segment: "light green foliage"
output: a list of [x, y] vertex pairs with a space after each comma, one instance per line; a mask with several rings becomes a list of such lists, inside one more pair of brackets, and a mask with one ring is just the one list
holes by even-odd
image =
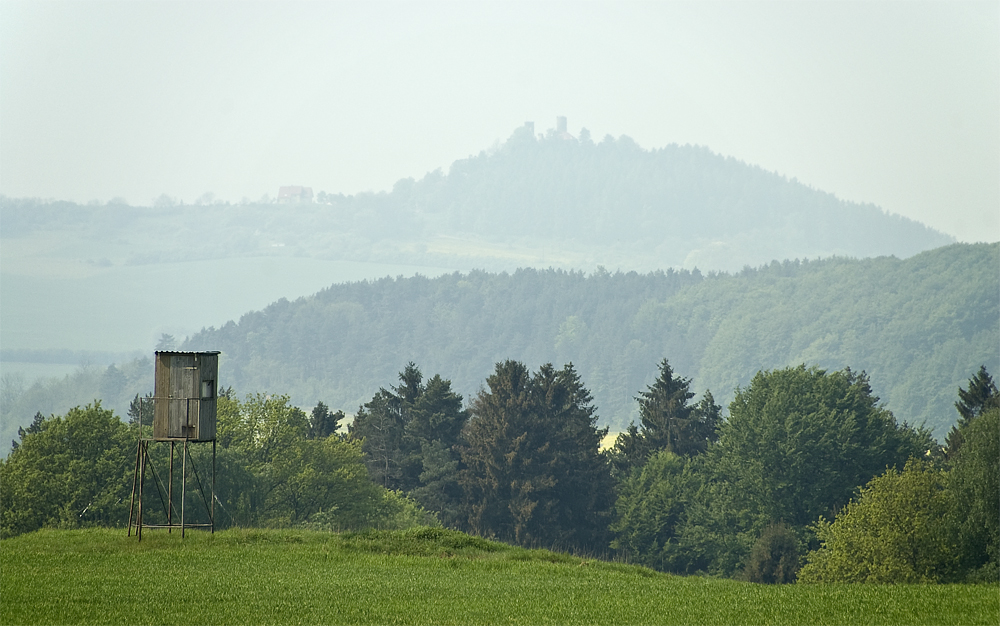
[[814, 528], [822, 546], [807, 556], [808, 561], [799, 574], [799, 582], [931, 583], [956, 579], [959, 566], [958, 539], [953, 520], [955, 500], [946, 487], [946, 476], [942, 471], [920, 461], [910, 461], [902, 472], [892, 469], [871, 480], [831, 523], [821, 518]]
[[1000, 409], [993, 408], [978, 415], [961, 429], [962, 446], [953, 460], [953, 468], [949, 474], [948, 486], [953, 492], [957, 508], [957, 521], [964, 565], [974, 577], [996, 582], [1000, 577]]
[[217, 435], [220, 446], [243, 450], [254, 463], [269, 463], [281, 452], [295, 442], [305, 438], [309, 430], [308, 418], [301, 410], [291, 405], [289, 395], [249, 394], [243, 402], [220, 396], [217, 412]]
[[363, 459], [360, 441], [348, 441], [336, 434], [317, 438], [305, 413], [289, 404], [288, 396], [261, 394], [249, 394], [243, 401], [225, 396], [218, 397], [217, 426], [220, 445], [232, 467], [231, 486], [224, 480], [220, 496], [226, 504], [219, 518], [223, 523], [286, 527], [307, 524], [336, 529], [356, 529], [410, 524], [407, 520], [419, 517], [415, 503], [405, 501], [370, 482]]
[[[237, 624], [722, 624], [996, 624], [1000, 601], [995, 587], [982, 585], [755, 585], [735, 581], [661, 575], [644, 568], [583, 559], [541, 550], [526, 550], [440, 529], [345, 534], [235, 529], [214, 534], [192, 532], [182, 541], [177, 534], [149, 533], [140, 545], [114, 530], [39, 532], [0, 542], [0, 623], [9, 624], [197, 624], [214, 623]], [[137, 585], [137, 581], [166, 581], [168, 585]]]
[[0, 534], [5, 537], [31, 531], [46, 526], [72, 527], [97, 524], [116, 525], [124, 524], [127, 513], [127, 500], [134, 459], [135, 440], [128, 427], [111, 412], [97, 403], [72, 409], [64, 416], [52, 416], [41, 421], [37, 431], [26, 434], [19, 446], [8, 458], [0, 461]]

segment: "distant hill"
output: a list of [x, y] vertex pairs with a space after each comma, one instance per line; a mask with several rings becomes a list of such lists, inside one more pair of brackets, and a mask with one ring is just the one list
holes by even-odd
[[[802, 360], [868, 369], [885, 399], [900, 403], [897, 385], [911, 384], [914, 418], [950, 423], [949, 400], [969, 361], [983, 361], [975, 350], [956, 358], [941, 388], [912, 378], [913, 354], [905, 353], [878, 372], [882, 357], [862, 349], [889, 340], [872, 335], [885, 318], [903, 314], [887, 311], [863, 328], [851, 328], [846, 301], [833, 298], [834, 314], [807, 308], [789, 293], [770, 303], [753, 288], [770, 275], [816, 283], [810, 290], [840, 289], [840, 270], [884, 282], [887, 301], [850, 286], [877, 310], [891, 299], [908, 315], [926, 305], [907, 302], [908, 295], [927, 286], [907, 274], [918, 253], [954, 243], [949, 236], [874, 206], [853, 203], [701, 147], [672, 145], [647, 151], [625, 136], [593, 142], [585, 132], [577, 139], [552, 132], [540, 138], [527, 125], [490, 149], [420, 178], [399, 180], [391, 191], [348, 196], [321, 192], [312, 203], [177, 204], [163, 196], [151, 207], [87, 204], [0, 197], [0, 270], [3, 286], [5, 355], [71, 350], [77, 353], [151, 349], [162, 329], [179, 334], [227, 319], [213, 313], [238, 293], [256, 303], [273, 302], [255, 262], [266, 261], [290, 299], [339, 279], [326, 262], [382, 274], [462, 272], [437, 279], [388, 280], [332, 286], [304, 304], [281, 302], [223, 328], [191, 337], [190, 346], [229, 341], [231, 376], [236, 386], [291, 392], [300, 404], [321, 398], [349, 410], [394, 376], [408, 358], [454, 379], [467, 395], [475, 391], [496, 359], [514, 357], [530, 363], [590, 359], [584, 372], [609, 423], [627, 424], [634, 397], [663, 355], [723, 400], [759, 366]], [[91, 399], [97, 386], [115, 409], [145, 385], [139, 365], [123, 364], [110, 375], [92, 366], [60, 381], [23, 389], [16, 368], [2, 395], [3, 439], [37, 411], [65, 411], [71, 398]], [[768, 305], [809, 330], [789, 344], [751, 343], [757, 326], [773, 322]], [[197, 294], [198, 321], [154, 302], [156, 290]], [[812, 335], [832, 316], [840, 320], [827, 345]], [[67, 337], [74, 345], [32, 345], [29, 337]], [[912, 341], [934, 352], [942, 342], [913, 335]], [[147, 337], [145, 345], [106, 345], [125, 337]], [[655, 316], [667, 316], [673, 325], [644, 327]], [[945, 321], [905, 319], [906, 328]], [[302, 319], [293, 323], [278, 314], [286, 309]], [[722, 338], [742, 337], [731, 350]], [[920, 404], [931, 392], [939, 394], [933, 404]], [[980, 248], [958, 247], [960, 258]], [[852, 260], [889, 255], [898, 259]], [[737, 276], [705, 276], [720, 270]], [[291, 283], [313, 285], [295, 291]]]
[[45, 245], [19, 247], [24, 255], [65, 259], [75, 256], [99, 266], [142, 265], [184, 260], [257, 256], [303, 256], [472, 270], [511, 271], [523, 266], [591, 270], [601, 265], [611, 269], [646, 271], [669, 268], [732, 271], [777, 260], [841, 256], [864, 257], [891, 255], [903, 258], [953, 242], [953, 238], [906, 218], [886, 213], [874, 205], [853, 203], [701, 147], [672, 145], [647, 151], [625, 136], [595, 142], [552, 133], [540, 139], [526, 126], [492, 149], [453, 163], [446, 174], [437, 169], [419, 180], [400, 179], [391, 191], [348, 196], [319, 192], [316, 203], [171, 205], [165, 198], [155, 207], [105, 206], [0, 198], [0, 237], [31, 242], [33, 237], [59, 241], [58, 254]]
[[306, 407], [320, 400], [351, 413], [380, 387], [395, 384], [397, 373], [412, 359], [428, 375], [438, 372], [467, 397], [476, 392], [499, 359], [518, 359], [530, 365], [573, 362], [594, 395], [602, 422], [620, 428], [636, 417], [634, 396], [654, 379], [657, 360], [667, 357], [678, 374], [693, 377], [695, 391], [711, 390], [720, 403], [728, 403], [738, 385], [745, 385], [757, 371], [801, 363], [834, 369], [848, 367], [869, 372], [874, 390], [901, 421], [929, 426], [940, 439], [954, 422], [957, 391], [981, 365], [1000, 375], [1000, 244], [955, 244], [902, 260], [890, 257], [774, 263], [734, 275], [680, 271], [627, 273], [520, 270], [514, 273], [457, 273], [433, 279], [418, 277], [340, 284], [293, 302], [282, 300], [219, 328], [206, 329], [188, 339], [183, 349], [215, 349], [223, 351], [221, 379], [241, 392], [256, 390], [291, 394], [294, 402]]
[[[626, 136], [594, 143], [586, 135], [579, 141], [554, 133], [539, 140], [527, 125], [493, 150], [453, 163], [447, 175], [435, 171], [419, 181], [402, 180], [386, 196], [323, 197], [334, 206], [347, 208], [370, 204], [384, 211], [384, 217], [402, 225], [398, 232], [416, 233], [422, 238], [442, 234], [466, 236], [497, 244], [516, 242], [524, 249], [549, 247], [550, 265], [580, 268], [601, 264], [626, 270], [649, 270], [669, 267], [708, 270], [738, 270], [775, 260], [824, 257], [836, 255], [864, 257], [883, 255], [907, 256], [953, 242], [952, 238], [911, 220], [886, 213], [874, 206], [843, 202], [831, 195], [698, 146], [672, 146], [646, 151]], [[445, 246], [428, 243], [428, 252], [442, 252]]]

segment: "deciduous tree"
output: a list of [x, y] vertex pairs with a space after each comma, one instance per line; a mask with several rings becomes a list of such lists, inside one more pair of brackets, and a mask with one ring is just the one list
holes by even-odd
[[925, 583], [953, 581], [959, 573], [958, 537], [952, 520], [955, 503], [953, 496], [946, 488], [947, 479], [943, 471], [917, 459], [908, 463], [902, 472], [892, 468], [869, 482], [830, 523], [821, 517], [814, 528], [822, 546], [807, 555], [808, 562], [799, 573], [799, 582]]
[[134, 459], [135, 439], [125, 424], [97, 401], [84, 407], [73, 408], [63, 416], [52, 416], [41, 421], [38, 430], [25, 433], [20, 445], [6, 459], [0, 460], [0, 534], [7, 536], [27, 532], [48, 526], [72, 527], [95, 524], [107, 525], [124, 524], [127, 514], [128, 491], [133, 468], [129, 460]]

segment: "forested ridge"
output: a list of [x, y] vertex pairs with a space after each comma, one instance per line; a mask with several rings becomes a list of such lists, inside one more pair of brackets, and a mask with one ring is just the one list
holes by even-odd
[[655, 363], [666, 355], [679, 371], [690, 373], [696, 391], [710, 389], [724, 406], [760, 370], [802, 363], [828, 368], [848, 367], [869, 373], [875, 392], [900, 419], [927, 426], [940, 440], [955, 420], [951, 405], [957, 386], [979, 365], [1000, 369], [996, 347], [1000, 342], [1000, 244], [955, 244], [902, 260], [890, 257], [774, 263], [733, 275], [678, 271], [644, 274], [523, 269], [513, 273], [461, 272], [433, 279], [414, 277], [335, 285], [310, 297], [276, 303], [219, 328], [206, 329], [185, 341], [184, 349], [221, 349], [223, 378], [239, 390], [284, 389], [303, 407], [322, 400], [349, 413], [374, 392], [377, 381], [389, 378], [408, 360], [447, 374], [457, 390], [470, 397], [497, 361], [572, 363], [593, 393], [601, 422], [619, 431], [636, 418], [635, 393], [653, 379]]

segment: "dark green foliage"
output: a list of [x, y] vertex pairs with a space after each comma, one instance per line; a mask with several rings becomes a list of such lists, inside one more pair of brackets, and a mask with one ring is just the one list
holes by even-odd
[[25, 433], [19, 446], [4, 460], [0, 460], [0, 534], [5, 537], [35, 530], [47, 526], [72, 527], [84, 525], [123, 525], [127, 517], [127, 503], [133, 468], [135, 441], [128, 428], [110, 411], [102, 408], [99, 401], [85, 407], [72, 409], [64, 417], [52, 416], [41, 421], [37, 430]]
[[313, 439], [322, 439], [334, 434], [338, 431], [341, 420], [345, 419], [345, 414], [341, 411], [331, 412], [327, 406], [322, 402], [318, 402], [311, 412], [308, 436]]
[[18, 430], [18, 439], [12, 441], [12, 451], [17, 449], [20, 446], [19, 441], [23, 442], [26, 436], [42, 431], [41, 430], [44, 417], [40, 412], [37, 412], [34, 417], [31, 423], [27, 428], [19, 427]]
[[523, 364], [509, 360], [497, 364], [494, 374], [487, 378], [487, 387], [471, 403], [471, 418], [464, 432], [461, 478], [469, 526], [477, 534], [502, 538], [519, 544], [598, 549], [604, 545], [612, 500], [612, 489], [609, 468], [597, 449], [606, 431], [597, 429], [591, 397], [571, 364], [558, 371], [546, 364], [532, 376]]
[[984, 366], [980, 366], [979, 370], [969, 382], [968, 390], [960, 388], [958, 392], [960, 400], [954, 404], [961, 416], [960, 427], [974, 419], [983, 412], [1000, 406], [1000, 395], [994, 382]]
[[399, 375], [400, 385], [389, 391], [383, 388], [368, 402], [359, 408], [349, 429], [349, 437], [361, 443], [372, 480], [390, 489], [418, 493], [430, 503], [451, 502], [456, 493], [454, 488], [455, 474], [443, 475], [446, 470], [453, 472], [457, 469], [458, 452], [454, 449], [467, 418], [461, 396], [452, 391], [450, 382], [435, 374], [425, 385], [419, 368], [411, 361]]
[[349, 437], [361, 443], [366, 465], [372, 480], [386, 488], [398, 489], [412, 482], [412, 470], [404, 477], [404, 464], [410, 469], [410, 450], [403, 448], [404, 421], [400, 399], [391, 392], [382, 388], [373, 399], [359, 408], [349, 429]]
[[708, 390], [701, 401], [695, 405], [688, 404], [695, 394], [690, 391], [690, 379], [675, 376], [667, 360], [663, 358], [659, 367], [659, 375], [652, 385], [637, 397], [641, 422], [638, 428], [632, 425], [618, 437], [611, 455], [613, 464], [619, 473], [626, 474], [633, 468], [641, 466], [652, 453], [662, 450], [687, 456], [703, 452], [711, 442], [717, 441], [717, 431], [721, 421], [721, 407], [715, 404], [713, 396]]
[[744, 578], [750, 582], [769, 584], [785, 584], [794, 582], [799, 568], [799, 541], [792, 529], [781, 523], [775, 523], [766, 527], [752, 548], [744, 573]]
[[730, 406], [728, 420], [723, 424], [718, 445], [714, 451], [714, 467], [718, 476], [734, 485], [735, 504], [746, 513], [755, 532], [774, 520], [782, 520], [796, 528], [809, 524], [821, 515], [829, 515], [846, 504], [855, 488], [888, 467], [901, 466], [912, 456], [922, 457], [933, 444], [928, 432], [897, 424], [892, 414], [880, 406], [869, 385], [867, 375], [846, 370], [835, 372], [800, 366], [758, 373], [747, 387], [739, 390]]
[[982, 412], [962, 426], [960, 432], [963, 443], [953, 458], [948, 484], [955, 497], [960, 550], [963, 567], [974, 578], [996, 582], [1000, 577], [1000, 408], [991, 408]]
[[[848, 502], [856, 486], [866, 482], [889, 466], [902, 466], [910, 456], [923, 456], [932, 445], [928, 432], [897, 424], [891, 413], [878, 406], [878, 399], [872, 395], [865, 375], [847, 370], [832, 372], [801, 366], [758, 373], [748, 387], [739, 389], [729, 408], [729, 418], [722, 424], [718, 443], [691, 461], [697, 480], [689, 480], [682, 511], [675, 516], [681, 521], [658, 537], [659, 546], [669, 546], [669, 558], [661, 558], [658, 567], [681, 573], [701, 571], [724, 575], [776, 576], [778, 571], [786, 581], [791, 565], [780, 566], [780, 555], [769, 567], [761, 555], [751, 564], [754, 547], [776, 519], [797, 534], [822, 515], [831, 515]], [[635, 502], [655, 501], [656, 480], [621, 491]], [[621, 517], [616, 528], [619, 538], [638, 534], [636, 519]], [[620, 511], [628, 504], [620, 500]]]
[[979, 415], [984, 412], [994, 408], [1000, 408], [1000, 393], [985, 366], [980, 366], [979, 370], [968, 382], [968, 390], [960, 387], [958, 391], [959, 400], [954, 404], [960, 416], [956, 425], [952, 426], [945, 441], [946, 451], [949, 456], [956, 454], [962, 445], [962, 429]]
[[153, 421], [154, 411], [153, 394], [151, 392], [140, 398], [138, 393], [129, 404], [127, 412], [128, 423], [131, 428], [138, 429], [140, 426], [144, 428], [151, 428]]
[[631, 561], [664, 571], [677, 571], [685, 574], [690, 557], [679, 545], [679, 532], [686, 519], [687, 512], [699, 490], [701, 477], [691, 461], [665, 450], [652, 453], [646, 463], [626, 477], [618, 486], [618, 496], [615, 506], [615, 518], [609, 529], [616, 535], [610, 545]]

